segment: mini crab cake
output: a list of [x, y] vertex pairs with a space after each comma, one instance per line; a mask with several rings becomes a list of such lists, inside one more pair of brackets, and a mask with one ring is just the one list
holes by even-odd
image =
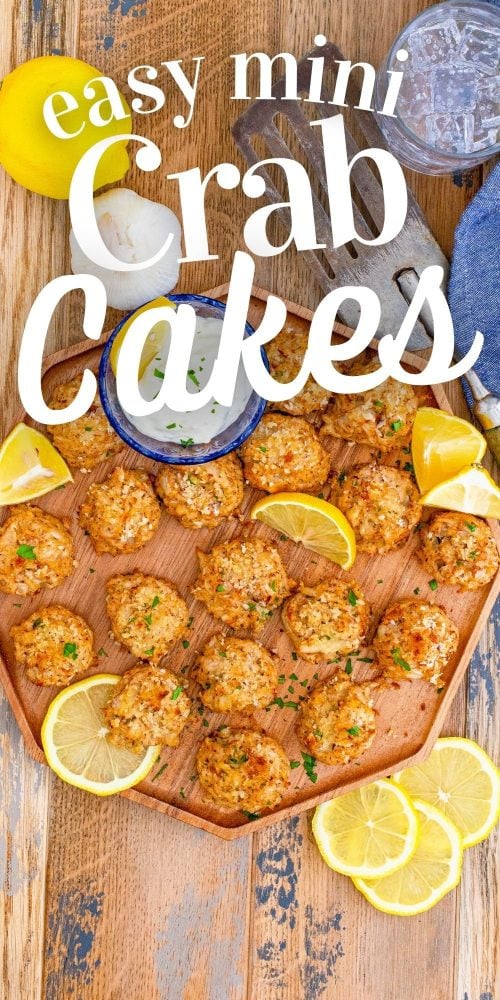
[[[283, 330], [270, 342], [265, 346], [270, 368], [270, 373], [277, 382], [284, 383], [289, 383], [295, 378], [300, 370], [308, 344], [308, 330], [309, 324], [297, 317], [289, 316]], [[296, 416], [306, 416], [317, 411], [324, 410], [329, 403], [330, 393], [321, 386], [310, 376], [302, 390], [290, 399], [271, 404], [271, 409], [280, 411]]]
[[307, 751], [321, 762], [329, 765], [346, 764], [360, 756], [372, 743], [375, 733], [375, 713], [373, 707], [373, 695], [374, 685], [368, 682], [356, 683], [347, 678], [334, 676], [315, 686], [306, 700], [302, 704], [296, 727], [297, 738]]
[[285, 629], [295, 649], [302, 658], [315, 663], [333, 660], [338, 657], [347, 655], [360, 648], [365, 638], [370, 623], [371, 609], [360, 587], [356, 582], [337, 579], [323, 580], [314, 587], [300, 586], [299, 591], [287, 600], [282, 611], [282, 616]]
[[[410, 385], [389, 378], [374, 389], [358, 393], [334, 394], [330, 404], [323, 417], [322, 434], [327, 434], [361, 444], [365, 444], [384, 452], [394, 449], [411, 431], [418, 406], [416, 394]], [[355, 376], [371, 373], [379, 367], [378, 358], [371, 359], [362, 355], [351, 364], [345, 366], [344, 373]]]
[[63, 606], [51, 605], [37, 610], [21, 623], [11, 627], [10, 634], [13, 640], [16, 661], [24, 668], [28, 677], [33, 683], [43, 686], [63, 686], [68, 684], [78, 675], [91, 669], [95, 663], [93, 632], [83, 618]]
[[22, 505], [12, 510], [0, 529], [0, 591], [24, 596], [37, 593], [43, 588], [55, 588], [71, 574], [75, 565], [73, 541], [70, 531], [60, 519], [42, 510], [38, 506]]
[[223, 728], [203, 740], [196, 755], [196, 766], [201, 787], [205, 797], [220, 807], [256, 812], [276, 806], [286, 792], [289, 776], [289, 761], [281, 745], [274, 739], [261, 732], [244, 729]]
[[186, 603], [180, 596], [175, 586], [166, 580], [137, 573], [113, 576], [106, 583], [106, 606], [115, 639], [124, 645], [136, 658], [157, 663], [186, 630], [188, 618], [188, 609]]
[[271, 412], [265, 414], [253, 433], [242, 446], [241, 452], [246, 480], [253, 486], [269, 493], [275, 493], [283, 491], [296, 491], [313, 492], [318, 491], [327, 478], [330, 465], [330, 458], [320, 441], [317, 433], [308, 421], [300, 417], [295, 417]]
[[223, 634], [216, 634], [210, 638], [200, 655], [192, 675], [202, 688], [201, 699], [206, 707], [216, 712], [249, 711], [267, 707], [276, 695], [278, 683], [278, 671], [275, 658], [259, 643], [253, 640], [230, 637]]
[[204, 527], [213, 528], [222, 520], [234, 513], [242, 502], [244, 485], [241, 463], [233, 452], [216, 460], [198, 465], [164, 465], [160, 470], [155, 481], [155, 488], [164, 503], [169, 514], [177, 518], [184, 527], [195, 529]]
[[378, 626], [373, 643], [377, 656], [378, 664], [387, 679], [394, 680], [422, 678], [437, 686], [440, 682], [442, 672], [458, 647], [459, 635], [457, 627], [440, 606], [423, 601], [408, 599], [403, 599], [386, 610]]
[[[50, 425], [47, 429], [55, 446], [71, 467], [76, 468], [81, 472], [87, 472], [106, 458], [116, 455], [124, 449], [123, 443], [108, 422], [97, 394], [89, 410], [81, 417], [69, 423], [58, 425]], [[74, 399], [80, 387], [81, 379], [78, 377], [56, 387], [49, 402], [52, 409], [58, 410], [67, 407]]]
[[208, 554], [197, 550], [200, 567], [200, 572], [192, 592], [194, 597], [204, 602], [210, 614], [232, 627], [256, 632], [262, 628], [273, 612], [290, 593], [293, 582], [289, 579], [276, 547], [257, 538], [247, 539], [236, 539], [214, 546]]
[[417, 552], [417, 556], [427, 572], [439, 582], [455, 586], [464, 591], [477, 589], [488, 583], [496, 574], [499, 563], [499, 555], [497, 545], [487, 522], [477, 517], [455, 512], [437, 512], [423, 525], [419, 534], [420, 548]]
[[147, 543], [155, 533], [159, 524], [161, 513], [160, 505], [152, 487], [148, 474], [141, 470], [116, 467], [104, 482], [92, 484], [80, 509], [79, 518], [81, 527], [91, 536], [97, 554], [108, 553], [113, 555], [135, 551]]
[[178, 746], [181, 734], [190, 717], [192, 703], [177, 676], [166, 667], [143, 664], [127, 670], [121, 678], [104, 710], [105, 719], [110, 730], [109, 739], [118, 746], [130, 747], [138, 752], [150, 746]]
[[421, 511], [418, 491], [409, 473], [387, 466], [370, 463], [365, 465], [360, 465], [333, 478], [329, 500], [340, 508], [354, 529], [358, 550], [380, 554], [390, 551], [405, 542], [420, 519]]

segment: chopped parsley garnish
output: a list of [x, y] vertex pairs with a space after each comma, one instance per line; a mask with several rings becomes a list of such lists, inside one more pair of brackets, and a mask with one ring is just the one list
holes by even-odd
[[296, 652], [294, 650], [291, 654], [292, 658], [292, 660], [296, 661], [298, 660], [298, 656]]
[[354, 737], [359, 736], [360, 734], [360, 727], [358, 726], [354, 726], [348, 729], [347, 730], [348, 734]]
[[219, 650], [218, 653], [219, 657], [226, 658], [227, 658], [227, 651], [223, 650]]
[[292, 701], [287, 701], [285, 702], [284, 703], [284, 708], [288, 708], [292, 709], [296, 711], [300, 708], [298, 702]]
[[36, 560], [37, 558], [34, 548], [30, 545], [25, 544], [21, 544], [16, 550], [16, 554], [21, 558], [29, 560]]
[[251, 812], [246, 810], [241, 810], [242, 814], [250, 821], [252, 821], [256, 820], [260, 818], [260, 814]]
[[159, 604], [160, 603], [160, 599], [158, 595], [156, 595], [153, 599], [151, 606], [152, 609], [156, 608]]
[[187, 626], [188, 628], [192, 626], [194, 619], [191, 615], [188, 619], [187, 624]]
[[276, 592], [277, 588], [277, 584], [275, 580], [271, 580], [273, 581], [270, 581], [270, 586], [273, 591]]
[[183, 690], [183, 686], [178, 684], [172, 693], [171, 698], [174, 701], [178, 699]]
[[147, 656], [152, 656], [154, 653], [155, 647], [154, 645], [148, 648], [149, 649], [144, 650], [144, 655]]
[[278, 684], [282, 684], [285, 682], [285, 678], [286, 679], [284, 674], [280, 674], [278, 678]]
[[179, 443], [182, 447], [186, 447], [190, 446], [194, 444], [194, 440], [191, 438], [187, 438], [189, 439], [181, 439]]
[[429, 586], [432, 591], [436, 591], [438, 588], [438, 584], [436, 580], [432, 579], [428, 581]]
[[166, 429], [173, 429], [177, 427], [177, 423], [175, 422], [168, 424], [167, 426], [166, 424]]
[[346, 474], [345, 472], [341, 472], [338, 476], [338, 480], [339, 484], [343, 484], [346, 478]]
[[418, 596], [420, 592], [420, 588], [417, 586], [416, 588], [415, 586], [413, 593], [417, 596]]
[[105, 657], [109, 656], [108, 655], [106, 651], [102, 646], [98, 651], [98, 656]]
[[354, 607], [357, 605], [358, 601], [357, 596], [354, 591], [350, 588], [348, 591], [348, 596], [349, 604]]
[[229, 762], [233, 767], [237, 767], [247, 762], [249, 758], [244, 752], [239, 757], [234, 755], [229, 758]]
[[403, 426], [403, 421], [401, 420], [391, 421], [391, 429], [395, 432], [400, 431]]
[[288, 676], [290, 676], [290, 680], [294, 681], [298, 681], [299, 679], [296, 673], [292, 673]]
[[90, 575], [96, 572], [95, 568], [91, 567], [90, 566], [88, 571]]
[[189, 370], [187, 374], [190, 379], [194, 384], [195, 386], [199, 387], [200, 385], [199, 381], [196, 375], [195, 374], [194, 370]]
[[161, 372], [159, 369], [155, 368], [153, 373], [155, 377], [159, 378], [159, 379], [163, 380], [165, 376], [164, 377], [164, 372]]
[[295, 769], [300, 766], [300, 763], [302, 762], [295, 760], [291, 760], [290, 763], [290, 769]]
[[43, 619], [41, 618], [37, 618], [33, 621], [32, 625], [33, 629], [35, 629], [41, 626], [43, 622]]
[[474, 533], [477, 529], [477, 525], [476, 525], [472, 523], [466, 523], [466, 526], [471, 533]]
[[478, 552], [476, 551], [472, 551], [469, 555], [469, 559], [474, 560], [478, 557]]
[[279, 535], [279, 540], [284, 541], [284, 542], [289, 540], [287, 536], [283, 533]]
[[168, 766], [168, 762], [167, 762], [162, 765], [162, 766], [151, 779], [151, 781], [155, 781], [158, 780]]
[[412, 474], [414, 474], [415, 470], [412, 462], [406, 462], [404, 466], [403, 467], [404, 471], [406, 471]]
[[248, 602], [247, 605], [248, 610], [251, 611], [255, 611], [256, 609], [256, 603], [254, 602]]
[[260, 447], [259, 445], [259, 450], [264, 453], [266, 453], [268, 449], [265, 446], [261, 445]]
[[78, 648], [75, 643], [68, 642], [64, 644], [63, 651], [63, 656], [76, 660], [78, 656], [78, 651], [77, 653]]
[[182, 639], [182, 645], [184, 649], [186, 649], [188, 648], [190, 644], [188, 640], [184, 639], [183, 641]]
[[436, 689], [436, 692], [438, 695], [442, 693], [444, 689], [444, 685]]
[[151, 627], [152, 623], [152, 616], [149, 612], [149, 614], [144, 616], [144, 620], [148, 629]]
[[370, 663], [370, 664], [373, 663], [373, 658], [367, 657], [357, 657], [357, 658], [359, 662]]
[[411, 453], [411, 448], [408, 446], [404, 446], [402, 449], [403, 453], [407, 455], [410, 455]]
[[285, 703], [283, 698], [282, 698], [278, 696], [271, 703], [271, 704], [275, 704], [280, 708], [284, 708]]
[[84, 426], [84, 431], [87, 432], [92, 432], [93, 428], [90, 426], [86, 426], [85, 428]]
[[202, 720], [202, 724], [204, 727], [208, 727], [209, 725], [209, 723], [207, 719], [203, 718]]
[[186, 799], [186, 795], [184, 787], [181, 787], [179, 791], [180, 797], [185, 800]]
[[382, 401], [379, 400], [375, 400], [373, 404], [376, 408], [380, 408], [384, 405]]
[[313, 784], [317, 781], [318, 776], [315, 770], [316, 766], [316, 759], [312, 756], [304, 752], [302, 752], [303, 767], [308, 777]]
[[216, 587], [216, 592], [224, 592], [225, 588], [223, 584], [218, 584]]
[[347, 675], [351, 675], [353, 670], [352, 663], [351, 659], [349, 658], [346, 663], [345, 670], [345, 671]]
[[394, 662], [398, 666], [407, 671], [411, 671], [411, 666], [402, 656], [400, 647], [396, 647], [390, 651]]

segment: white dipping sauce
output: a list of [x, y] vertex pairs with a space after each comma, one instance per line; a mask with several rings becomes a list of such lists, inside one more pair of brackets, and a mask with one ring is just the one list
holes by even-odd
[[[233, 423], [241, 415], [253, 391], [242, 364], [239, 365], [233, 400], [231, 407], [222, 406], [213, 399], [198, 410], [187, 412], [175, 411], [166, 406], [151, 414], [142, 416], [127, 415], [129, 420], [145, 435], [159, 441], [174, 442], [185, 446], [208, 443]], [[186, 386], [189, 392], [195, 393], [203, 389], [209, 380], [218, 352], [223, 320], [217, 318], [197, 316], [194, 340]], [[167, 331], [162, 347], [147, 367], [139, 383], [141, 393], [146, 400], [151, 401], [157, 396], [165, 369], [169, 351], [170, 335]]]

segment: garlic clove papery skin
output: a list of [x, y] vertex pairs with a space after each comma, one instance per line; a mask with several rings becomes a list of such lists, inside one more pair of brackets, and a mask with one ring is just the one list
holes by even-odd
[[181, 227], [176, 215], [166, 206], [142, 197], [129, 188], [117, 188], [96, 196], [93, 203], [97, 226], [107, 249], [118, 259], [127, 263], [135, 263], [154, 257], [171, 232], [173, 237], [170, 247], [158, 262], [147, 268], [130, 272], [109, 270], [98, 265], [84, 254], [76, 239], [74, 232], [70, 231], [71, 265], [74, 274], [85, 273], [98, 277], [106, 288], [108, 306], [122, 310], [135, 309], [159, 295], [166, 295], [177, 283], [179, 272], [179, 259], [182, 255], [181, 246]]

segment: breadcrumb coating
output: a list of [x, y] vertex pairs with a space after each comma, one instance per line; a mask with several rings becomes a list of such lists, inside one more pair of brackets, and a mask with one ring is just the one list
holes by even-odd
[[345, 764], [359, 757], [373, 742], [376, 726], [373, 705], [374, 684], [369, 682], [357, 683], [347, 678], [334, 676], [316, 685], [302, 704], [296, 727], [297, 738], [310, 754], [323, 763], [330, 765]]
[[103, 482], [91, 485], [79, 513], [80, 526], [91, 536], [97, 554], [109, 553], [113, 555], [135, 551], [143, 546], [151, 539], [158, 527], [161, 514], [160, 504], [155, 494], [148, 474], [141, 470], [116, 467]]
[[12, 510], [0, 528], [0, 591], [24, 596], [37, 593], [44, 588], [52, 589], [56, 587], [72, 573], [75, 565], [73, 540], [72, 535], [63, 521], [36, 506], [20, 505]]
[[354, 530], [358, 551], [383, 554], [403, 544], [408, 538], [420, 519], [422, 512], [418, 491], [410, 473], [372, 462], [365, 465], [359, 465], [332, 478], [329, 500], [344, 513]]
[[191, 676], [202, 687], [201, 700], [206, 707], [216, 712], [245, 712], [268, 706], [276, 695], [278, 683], [278, 671], [276, 658], [257, 641], [228, 636], [220, 633], [210, 637], [199, 657]]
[[166, 667], [149, 664], [142, 664], [126, 670], [104, 710], [105, 719], [110, 730], [109, 739], [119, 746], [132, 748], [138, 752], [150, 746], [178, 746], [181, 734], [188, 722], [191, 712], [191, 700], [183, 689], [183, 682]]
[[202, 790], [206, 798], [223, 808], [244, 810], [250, 812], [259, 812], [277, 805], [285, 793], [289, 778], [289, 761], [282, 746], [273, 738], [257, 731], [225, 727], [218, 732], [205, 738], [198, 749], [196, 760], [198, 776]]
[[124, 645], [136, 658], [157, 663], [186, 631], [189, 613], [186, 603], [179, 594], [175, 585], [166, 580], [136, 572], [112, 577], [106, 583], [106, 606], [115, 640]]
[[242, 502], [244, 486], [243, 475], [240, 461], [233, 452], [216, 460], [198, 465], [163, 465], [156, 476], [155, 487], [169, 514], [178, 519], [184, 527], [195, 529], [203, 527], [212, 528], [235, 512]]
[[487, 584], [496, 574], [499, 564], [499, 554], [496, 542], [487, 522], [477, 517], [456, 512], [438, 512], [432, 516], [428, 522], [422, 525], [419, 535], [420, 547], [416, 554], [424, 568], [437, 582], [454, 586], [463, 591], [475, 590]]
[[458, 629], [441, 606], [418, 600], [403, 599], [390, 607], [385, 611], [376, 631], [373, 644], [377, 655], [378, 664], [386, 679], [395, 680], [422, 678], [437, 687], [441, 682], [442, 672], [458, 648], [459, 636]]
[[318, 434], [307, 420], [283, 414], [267, 412], [252, 434], [243, 445], [241, 451], [245, 478], [252, 486], [272, 494], [283, 491], [316, 492], [327, 479], [330, 466], [330, 458], [320, 441]]
[[77, 675], [88, 671], [95, 665], [94, 638], [92, 630], [82, 617], [62, 605], [51, 605], [37, 610], [21, 623], [11, 627], [10, 634], [14, 642], [15, 659], [25, 670], [28, 677], [33, 683], [43, 686], [63, 686], [72, 682]]
[[334, 661], [338, 657], [347, 655], [360, 648], [366, 636], [371, 619], [371, 608], [359, 584], [355, 582], [333, 578], [322, 581], [313, 587], [300, 586], [298, 592], [287, 600], [282, 611], [283, 625], [295, 649], [301, 657], [312, 662]]
[[[85, 473], [104, 460], [120, 453], [125, 446], [106, 419], [97, 391], [94, 400], [88, 411], [81, 417], [69, 423], [48, 426], [47, 430], [54, 445], [71, 467]], [[80, 387], [82, 378], [78, 377], [55, 387], [48, 405], [55, 410], [64, 409], [73, 401]]]

